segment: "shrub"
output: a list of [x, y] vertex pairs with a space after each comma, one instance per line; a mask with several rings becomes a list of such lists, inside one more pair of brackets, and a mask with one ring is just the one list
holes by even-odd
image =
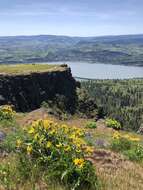
[[127, 135], [123, 135], [117, 132], [115, 134], [114, 132], [112, 143], [111, 141], [111, 146], [112, 150], [119, 152], [121, 152], [125, 155], [131, 160], [143, 162], [143, 147], [140, 143], [140, 139], [136, 137], [131, 136], [126, 134]]
[[120, 123], [116, 120], [115, 119], [111, 119], [107, 118], [106, 121], [106, 123], [107, 127], [112, 128], [116, 130], [120, 130], [122, 128]]
[[95, 129], [97, 127], [96, 122], [92, 121], [91, 121], [86, 124], [86, 128]]
[[46, 101], [42, 102], [41, 106], [45, 108], [47, 113], [53, 115], [57, 117], [61, 120], [67, 120], [71, 115], [66, 109], [64, 106], [64, 102], [62, 102], [62, 98], [61, 100], [57, 101], [59, 100], [53, 101], [55, 100], [51, 101], [50, 100], [46, 102], [44, 102]]
[[111, 144], [111, 148], [115, 151], [120, 151], [121, 152], [131, 149], [132, 143], [132, 142], [129, 138], [128, 136], [122, 136], [120, 133], [116, 132], [115, 134], [114, 132], [113, 139]]
[[1, 151], [5, 151], [9, 153], [11, 152], [15, 152], [16, 146], [15, 142], [18, 138], [19, 141], [19, 139], [23, 139], [25, 138], [24, 134], [25, 135], [22, 129], [20, 128], [14, 128], [14, 130], [9, 132], [6, 136], [3, 142], [1, 142], [0, 147]]
[[[94, 167], [90, 161], [86, 160], [86, 156], [92, 153], [93, 151], [92, 147], [87, 146], [86, 142], [83, 140], [84, 134], [84, 130], [74, 127], [71, 128], [66, 125], [58, 125], [58, 124], [48, 120], [39, 120], [32, 123], [25, 132], [26, 132], [27, 139], [22, 142], [21, 139], [17, 139], [16, 145], [19, 152], [20, 158], [22, 158], [20, 162], [25, 158], [32, 161], [33, 165], [38, 168], [40, 167], [44, 172], [44, 178], [48, 181], [53, 179], [65, 185], [69, 189], [75, 190], [76, 189], [82, 189], [86, 187], [89, 189], [97, 189], [98, 185]], [[27, 173], [26, 171], [21, 173]], [[28, 174], [27, 178], [30, 176]]]
[[0, 109], [0, 121], [5, 120], [12, 120], [15, 113], [12, 108], [12, 107], [8, 105], [3, 105], [5, 106], [1, 106]]
[[91, 98], [88, 93], [85, 89], [82, 89], [78, 88], [77, 91], [78, 98], [77, 105], [77, 110], [76, 110], [79, 116], [80, 115], [82, 117], [88, 118], [92, 118], [97, 119], [98, 117], [98, 108], [94, 100], [94, 99]]
[[137, 145], [134, 145], [134, 147], [131, 147], [133, 148], [125, 152], [125, 154], [130, 160], [134, 161], [143, 162], [143, 146], [139, 144], [135, 144]]

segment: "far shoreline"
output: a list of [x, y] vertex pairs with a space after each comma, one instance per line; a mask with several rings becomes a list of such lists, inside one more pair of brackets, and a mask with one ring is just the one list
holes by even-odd
[[81, 63], [85, 64], [83, 63], [90, 64], [99, 64], [110, 65], [114, 65], [117, 66], [115, 65], [123, 66], [127, 67], [126, 66], [130, 67], [128, 66], [135, 67], [143, 67], [143, 65], [139, 64], [135, 64], [125, 63], [127, 64], [119, 63], [109, 63], [105, 62], [89, 61], [82, 61], [76, 60], [72, 61], [72, 60], [70, 61], [43, 61], [27, 62], [10, 62], [12, 63], [6, 62], [1, 62], [0, 65], [9, 65], [24, 64], [48, 64], [52, 63], [50, 64], [54, 63], [69, 64], [67, 63], [77, 62]]

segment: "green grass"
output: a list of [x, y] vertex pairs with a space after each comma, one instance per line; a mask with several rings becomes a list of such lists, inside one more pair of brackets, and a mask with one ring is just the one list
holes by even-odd
[[41, 72], [52, 71], [61, 70], [64, 68], [57, 65], [40, 64], [18, 64], [16, 65], [1, 65], [0, 68], [0, 74], [28, 74], [26, 73], [30, 74], [29, 73]]

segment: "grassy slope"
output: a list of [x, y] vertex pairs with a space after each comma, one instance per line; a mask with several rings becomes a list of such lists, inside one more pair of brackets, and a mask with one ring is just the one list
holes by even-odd
[[[102, 190], [112, 190], [110, 189], [119, 190], [142, 190], [143, 188], [143, 166], [140, 165], [136, 163], [129, 161], [126, 158], [121, 155], [113, 152], [109, 150], [108, 145], [107, 147], [103, 149], [95, 147], [95, 151], [93, 157], [89, 158], [93, 161], [97, 169], [97, 174], [100, 179], [101, 179], [102, 183]], [[19, 125], [25, 125], [29, 123], [33, 120], [35, 120], [40, 118], [44, 119], [45, 118], [49, 118], [54, 120], [60, 123], [67, 123], [68, 125], [72, 127], [72, 126], [85, 127], [87, 120], [85, 119], [81, 119], [76, 117], [69, 119], [71, 120], [64, 121], [60, 121], [55, 118], [48, 115], [46, 113], [43, 109], [39, 109], [27, 114], [18, 114], [16, 119]], [[114, 130], [105, 127], [104, 121], [100, 120], [102, 121], [98, 121], [96, 129], [87, 129], [91, 136], [90, 143], [94, 144], [97, 139], [104, 139], [107, 143], [111, 140]], [[10, 159], [14, 159], [14, 156], [10, 155], [9, 155], [9, 157], [0, 158], [1, 162], [8, 162], [12, 160]], [[43, 190], [48, 188], [40, 181], [37, 185], [38, 190], [42, 189]], [[20, 188], [24, 190], [28, 190], [31, 188], [30, 184], [24, 184], [24, 186]], [[51, 187], [47, 189], [51, 190], [65, 190], [61, 187], [57, 186], [55, 187]], [[8, 133], [12, 130], [8, 127], [3, 128], [1, 125], [0, 130], [6, 131], [6, 133]], [[143, 136], [135, 135], [138, 136], [143, 140]]]

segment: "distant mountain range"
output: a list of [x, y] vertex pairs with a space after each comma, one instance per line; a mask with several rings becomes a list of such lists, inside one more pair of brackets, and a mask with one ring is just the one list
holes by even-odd
[[23, 63], [40, 62], [63, 61], [63, 62], [68, 61], [79, 61], [94, 62], [92, 63], [98, 62], [115, 64], [130, 65], [134, 65], [143, 66], [143, 34], [139, 35], [128, 35], [114, 36], [92, 37], [78, 37], [60, 36], [50, 35], [28, 36], [2, 37], [0, 37], [0, 63]]

